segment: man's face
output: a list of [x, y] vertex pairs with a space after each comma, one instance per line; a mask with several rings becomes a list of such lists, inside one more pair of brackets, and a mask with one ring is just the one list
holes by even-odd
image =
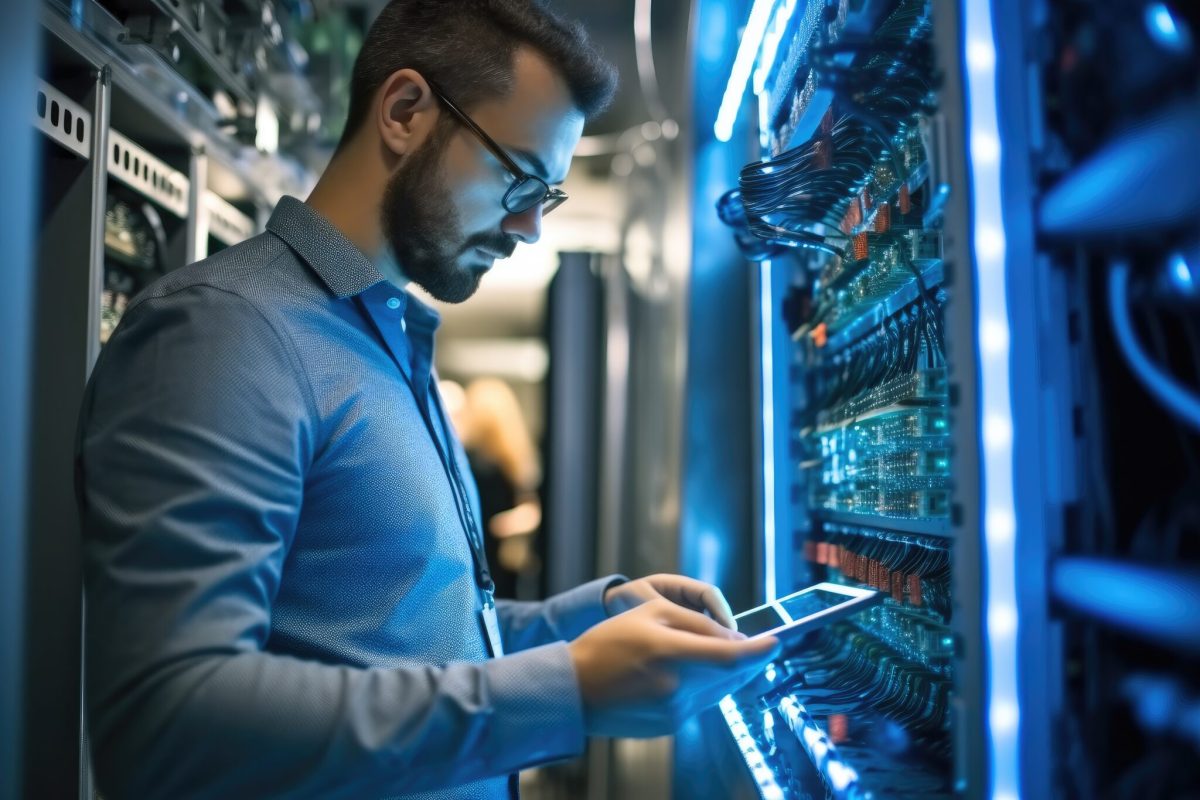
[[[434, 131], [416, 151], [406, 156], [388, 184], [382, 207], [382, 228], [405, 275], [436, 298], [445, 302], [462, 302], [475, 293], [482, 278], [498, 258], [508, 258], [519, 242], [536, 243], [541, 233], [541, 206], [519, 214], [509, 214], [501, 203], [514, 178], [470, 130], [459, 124], [444, 107]], [[572, 154], [581, 136], [584, 120], [572, 102], [566, 84], [538, 54], [522, 48], [515, 55], [513, 89], [506, 97], [486, 101], [465, 112], [527, 172], [554, 186], [565, 178]]]

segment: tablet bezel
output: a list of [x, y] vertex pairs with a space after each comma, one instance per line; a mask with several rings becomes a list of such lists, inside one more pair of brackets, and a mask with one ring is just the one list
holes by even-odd
[[[775, 611], [784, 622], [774, 628], [755, 634], [751, 638], [780, 635], [819, 626], [865, 609], [882, 601], [883, 594], [876, 590], [848, 586], [827, 582], [818, 583], [737, 614], [734, 620], [768, 609]], [[846, 601], [797, 619], [793, 618], [784, 608], [783, 603], [793, 598], [816, 591], [822, 591], [845, 596]]]

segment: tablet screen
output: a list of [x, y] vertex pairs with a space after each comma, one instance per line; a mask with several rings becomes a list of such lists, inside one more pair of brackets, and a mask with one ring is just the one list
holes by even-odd
[[775, 629], [785, 623], [774, 608], [768, 606], [737, 616], [738, 631], [749, 637]]
[[850, 601], [855, 598], [846, 595], [818, 589], [814, 589], [804, 593], [783, 599], [780, 603], [791, 618], [797, 621], [818, 612]]
[[776, 601], [791, 618], [791, 623], [781, 616], [774, 606], [770, 605], [739, 614], [736, 618], [739, 631], [749, 637], [768, 632], [789, 624], [801, 622], [820, 612], [839, 606], [848, 606], [861, 602], [861, 598], [841, 593], [813, 588], [781, 599]]

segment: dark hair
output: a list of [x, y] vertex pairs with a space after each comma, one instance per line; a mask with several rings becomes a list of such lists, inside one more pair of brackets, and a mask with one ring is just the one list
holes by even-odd
[[616, 71], [597, 50], [580, 23], [567, 21], [546, 6], [545, 0], [392, 0], [380, 13], [367, 34], [353, 69], [348, 117], [341, 144], [352, 138], [365, 121], [375, 94], [389, 76], [401, 69], [412, 68], [435, 83], [465, 109], [489, 98], [507, 94], [512, 88], [514, 55], [519, 46], [526, 45], [541, 53], [565, 79], [575, 105], [588, 119], [602, 112], [610, 103], [616, 87]]

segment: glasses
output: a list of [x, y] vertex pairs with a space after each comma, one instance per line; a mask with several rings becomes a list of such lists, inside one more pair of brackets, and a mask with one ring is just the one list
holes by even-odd
[[548, 214], [568, 199], [568, 195], [560, 189], [552, 188], [539, 177], [526, 173], [505, 150], [489, 136], [433, 83], [427, 80], [431, 90], [461, 124], [471, 131], [513, 177], [513, 182], [504, 195], [502, 202], [505, 210], [511, 214], [520, 214], [542, 204], [542, 215]]

